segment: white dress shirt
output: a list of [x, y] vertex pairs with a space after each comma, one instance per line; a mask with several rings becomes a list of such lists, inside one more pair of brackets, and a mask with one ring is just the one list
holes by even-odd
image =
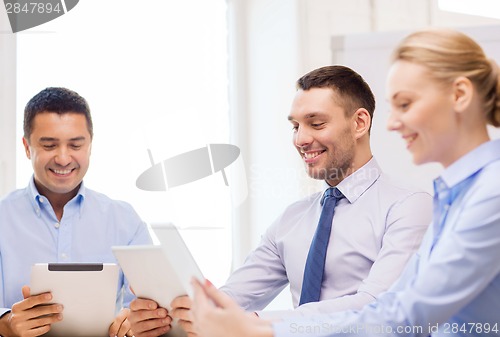
[[390, 290], [380, 295], [376, 302], [366, 306], [360, 311], [350, 311], [327, 315], [315, 315], [274, 323], [275, 337], [298, 336], [367, 336], [422, 337], [482, 336], [487, 337], [500, 336], [500, 178], [500, 140], [496, 140], [481, 145], [448, 167], [435, 182], [435, 221], [427, 232], [418, 253], [413, 256], [401, 276]]
[[[396, 280], [410, 257], [420, 245], [422, 237], [432, 218], [432, 198], [428, 193], [398, 185], [381, 172], [376, 160], [372, 158], [367, 164], [346, 178], [337, 186], [345, 197], [338, 202], [335, 211], [326, 259], [324, 276], [320, 298], [320, 302], [310, 303], [300, 306], [299, 311], [328, 312], [359, 308], [372, 301]], [[291, 204], [277, 220], [271, 225], [263, 236], [260, 244], [247, 258], [243, 266], [235, 271], [221, 289], [247, 310], [262, 310], [289, 282], [294, 307], [298, 306], [301, 290], [305, 263], [311, 242], [315, 232], [321, 212], [320, 202], [323, 192], [319, 192]], [[258, 314], [266, 316], [265, 312]], [[279, 315], [286, 316], [286, 312]]]

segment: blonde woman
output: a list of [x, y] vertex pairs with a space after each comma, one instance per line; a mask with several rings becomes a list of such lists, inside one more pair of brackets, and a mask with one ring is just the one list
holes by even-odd
[[414, 336], [500, 336], [500, 140], [490, 141], [486, 124], [500, 126], [500, 72], [495, 62], [487, 58], [479, 45], [465, 34], [451, 30], [423, 30], [410, 35], [401, 42], [394, 52], [387, 82], [387, 97], [392, 107], [387, 129], [400, 133], [416, 164], [440, 162], [445, 170], [434, 182], [434, 219], [418, 252], [409, 263], [402, 275], [390, 290], [380, 296], [375, 303], [366, 306], [361, 310], [270, 323], [248, 315], [206, 281], [204, 285], [194, 280], [195, 294], [194, 321], [201, 336], [214, 337], [239, 336]]

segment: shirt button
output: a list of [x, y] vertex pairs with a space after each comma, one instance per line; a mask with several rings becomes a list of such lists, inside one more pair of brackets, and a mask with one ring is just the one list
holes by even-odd
[[59, 228], [60, 227], [60, 223], [58, 222], [54, 224], [55, 228]]
[[45, 201], [43, 199], [40, 195], [39, 200], [39, 202], [42, 203]]

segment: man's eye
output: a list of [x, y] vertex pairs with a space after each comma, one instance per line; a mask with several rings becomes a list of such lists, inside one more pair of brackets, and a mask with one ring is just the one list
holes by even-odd
[[55, 145], [53, 144], [46, 144], [48, 145], [43, 145], [43, 148], [49, 150], [54, 149], [55, 147]]
[[316, 128], [319, 127], [323, 126], [325, 123], [315, 123], [311, 124], [311, 125]]
[[293, 131], [297, 131], [298, 130], [298, 126], [297, 125], [293, 125], [292, 128]]
[[83, 146], [78, 144], [74, 144], [70, 146], [72, 147], [72, 148], [77, 150], [81, 148]]

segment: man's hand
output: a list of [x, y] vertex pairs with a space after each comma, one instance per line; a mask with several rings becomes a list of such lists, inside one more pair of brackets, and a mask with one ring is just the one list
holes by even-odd
[[156, 337], [167, 333], [171, 328], [172, 319], [169, 315], [167, 309], [158, 306], [156, 302], [148, 299], [136, 298], [130, 304], [130, 314], [128, 320], [130, 321], [131, 327], [135, 337]]
[[5, 337], [35, 337], [47, 333], [50, 329], [51, 324], [62, 320], [62, 316], [63, 306], [59, 304], [48, 304], [52, 299], [51, 293], [47, 293], [31, 296], [29, 287], [25, 285], [22, 289], [24, 300], [16, 303], [12, 307], [11, 312], [2, 317], [2, 325], [7, 331], [3, 333]]
[[109, 329], [109, 337], [123, 337], [127, 336], [130, 337], [134, 336], [134, 335], [131, 329], [131, 325], [128, 319], [130, 312], [129, 308], [123, 308], [120, 312], [115, 318]]
[[272, 337], [273, 333], [271, 323], [256, 317], [255, 313], [246, 313], [227, 295], [218, 290], [208, 281], [203, 284], [194, 278], [192, 282], [194, 292], [194, 296], [192, 308], [194, 327], [199, 334], [205, 337]]
[[189, 337], [197, 336], [193, 326], [193, 318], [191, 310], [192, 303], [191, 299], [187, 296], [179, 296], [172, 301], [171, 305], [172, 309], [169, 315], [174, 319], [178, 319], [177, 324], [186, 332]]

